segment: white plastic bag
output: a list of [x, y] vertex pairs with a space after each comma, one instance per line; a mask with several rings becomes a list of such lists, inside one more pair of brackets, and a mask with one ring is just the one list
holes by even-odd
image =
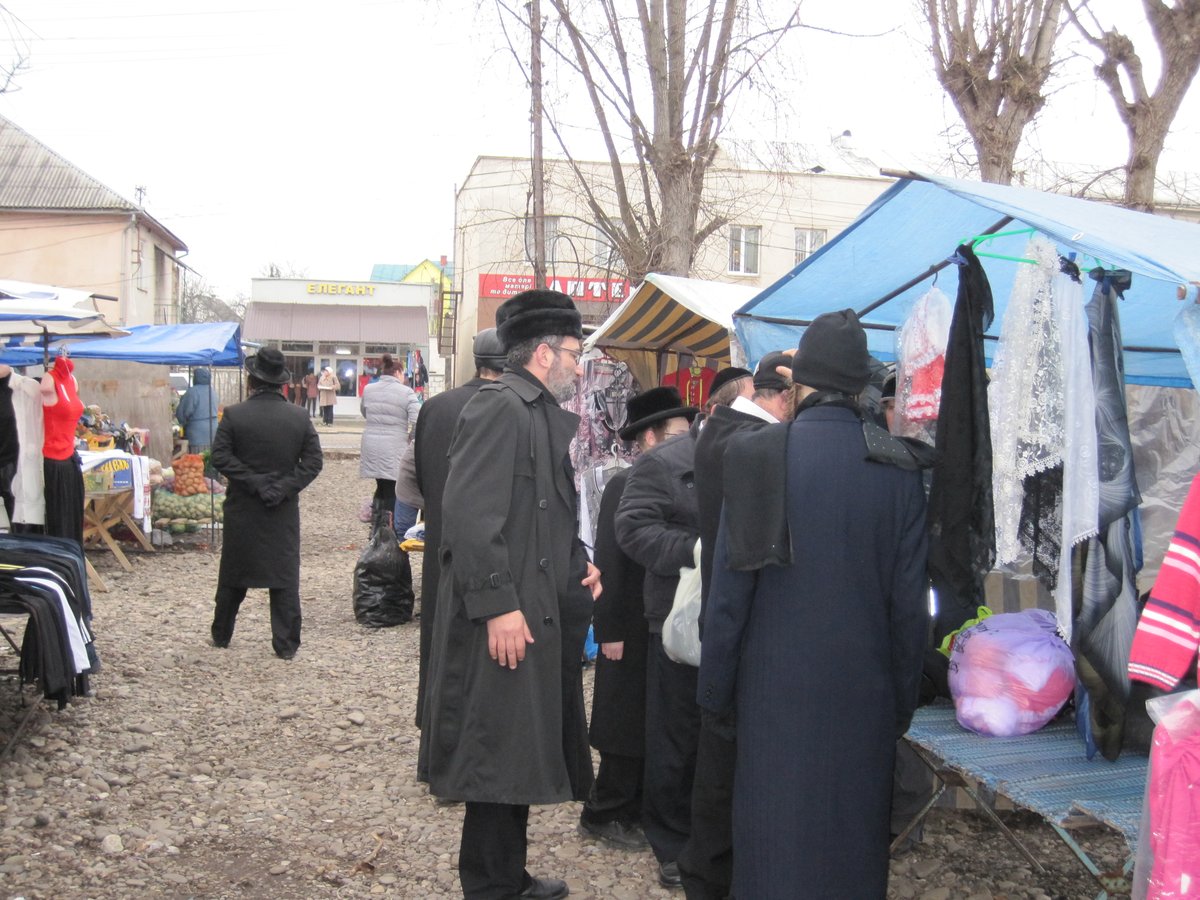
[[700, 647], [699, 624], [701, 601], [700, 543], [697, 538], [694, 549], [694, 567], [681, 567], [679, 581], [670, 611], [663, 623], [662, 637], [664, 650], [671, 661], [695, 667], [700, 665]]

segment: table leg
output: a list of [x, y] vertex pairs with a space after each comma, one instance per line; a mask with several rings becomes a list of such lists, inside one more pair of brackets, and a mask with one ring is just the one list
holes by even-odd
[[89, 586], [101, 592], [108, 592], [109, 589], [107, 585], [98, 573], [89, 559], [85, 557], [85, 564]]

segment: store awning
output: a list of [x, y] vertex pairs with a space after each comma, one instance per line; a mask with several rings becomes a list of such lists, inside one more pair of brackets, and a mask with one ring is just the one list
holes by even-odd
[[756, 294], [756, 288], [650, 273], [632, 296], [616, 310], [585, 342], [584, 346], [658, 351], [677, 350], [699, 357], [729, 361], [729, 334], [733, 324], [732, 313]]
[[309, 341], [387, 344], [426, 344], [429, 338], [427, 311], [422, 307], [357, 306], [326, 304], [253, 302], [248, 305], [243, 326], [243, 338], [248, 341]]

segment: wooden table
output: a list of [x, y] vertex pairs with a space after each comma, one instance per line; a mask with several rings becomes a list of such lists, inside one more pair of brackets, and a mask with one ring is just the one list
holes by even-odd
[[[153, 552], [154, 548], [136, 521], [130, 515], [133, 505], [132, 487], [98, 492], [86, 491], [85, 498], [83, 539], [85, 547], [89, 544], [103, 544], [116, 558], [119, 564], [127, 571], [132, 571], [133, 567], [116, 540], [111, 534], [111, 529], [120, 524], [125, 525], [143, 550]], [[100, 591], [108, 589], [89, 562], [88, 567], [89, 578], [94, 578]]]

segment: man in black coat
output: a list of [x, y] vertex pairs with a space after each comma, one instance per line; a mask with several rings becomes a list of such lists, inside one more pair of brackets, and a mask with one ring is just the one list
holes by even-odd
[[568, 452], [580, 419], [558, 405], [574, 394], [582, 347], [581, 319], [570, 298], [558, 292], [532, 289], [507, 300], [497, 311], [497, 331], [508, 353], [508, 367], [498, 380], [481, 387], [462, 410], [450, 450], [450, 466], [443, 498], [440, 584], [422, 726], [428, 749], [428, 777], [431, 794], [466, 804], [458, 865], [464, 897], [487, 900], [563, 898], [569, 892], [564, 881], [534, 878], [525, 870], [529, 805], [585, 799], [593, 782], [583, 695], [581, 659], [594, 598], [600, 591], [598, 571], [589, 563], [578, 535], [578, 503]]
[[[638, 848], [647, 843], [640, 829], [645, 743], [646, 662], [649, 633], [643, 603], [644, 568], [621, 551], [616, 539], [615, 518], [629, 472], [621, 469], [605, 483], [598, 516], [595, 543], [595, 563], [603, 574], [606, 589], [593, 608], [593, 626], [599, 649], [596, 664], [590, 734], [591, 745], [600, 753], [600, 763], [593, 789], [581, 812], [580, 829], [621, 848]], [[618, 432], [622, 440], [635, 441], [644, 454], [671, 436], [685, 432], [699, 410], [683, 406], [679, 391], [673, 387], [657, 387], [628, 399], [628, 424]]]
[[[505, 367], [505, 352], [494, 327], [478, 332], [473, 342], [473, 352], [476, 369], [475, 377], [463, 385], [435, 396], [425, 402], [416, 423], [412, 450], [416, 483], [423, 499], [425, 536], [422, 560], [419, 671], [416, 711], [416, 723], [419, 729], [421, 722], [440, 575], [439, 549], [442, 531], [442, 498], [449, 469], [449, 449], [461, 411], [481, 386], [498, 378]], [[423, 736], [418, 768], [422, 768], [426, 750]]]
[[692, 567], [699, 526], [693, 468], [696, 422], [688, 432], [671, 438], [633, 464], [616, 517], [616, 536], [622, 550], [646, 569], [644, 585], [645, 615], [650, 629], [647, 668], [646, 731], [646, 764], [644, 777], [643, 830], [659, 863], [659, 881], [664, 887], [680, 886], [677, 860], [690, 832], [692, 784], [700, 719], [695, 699], [697, 668], [672, 661], [663, 649], [662, 624], [670, 611], [682, 567]]
[[[688, 900], [725, 900], [732, 882], [732, 797], [736, 744], [731, 723], [720, 721], [710, 714], [702, 713], [691, 804], [691, 832], [678, 860], [680, 875]], [[753, 392], [749, 397], [739, 394], [727, 405], [714, 405], [696, 442], [695, 469], [701, 540], [701, 632], [712, 574], [712, 563], [723, 500], [725, 452], [731, 437], [792, 419], [792, 396], [790, 378], [779, 370], [784, 367], [790, 375], [791, 353], [774, 352], [765, 355], [752, 375]]]
[[879, 429], [870, 433], [855, 399], [869, 381], [866, 334], [852, 309], [820, 316], [805, 330], [791, 368], [800, 401], [794, 421], [732, 438], [725, 454], [725, 493], [702, 645], [698, 701], [711, 714], [736, 717], [737, 754], [733, 804], [734, 865], [733, 896], [761, 900], [789, 900], [798, 897], [886, 897], [892, 773], [896, 739], [906, 731], [915, 710], [928, 625], [924, 491], [920, 471], [902, 441]]
[[299, 588], [300, 548], [299, 493], [318, 476], [324, 462], [319, 439], [304, 408], [289, 403], [282, 397], [281, 387], [291, 381], [282, 352], [267, 347], [246, 361], [250, 399], [226, 408], [213, 441], [211, 459], [213, 466], [230, 480], [223, 509], [224, 534], [211, 634], [215, 647], [228, 647], [238, 611], [249, 587], [269, 589], [273, 649], [278, 657], [291, 660], [300, 645], [301, 615]]

